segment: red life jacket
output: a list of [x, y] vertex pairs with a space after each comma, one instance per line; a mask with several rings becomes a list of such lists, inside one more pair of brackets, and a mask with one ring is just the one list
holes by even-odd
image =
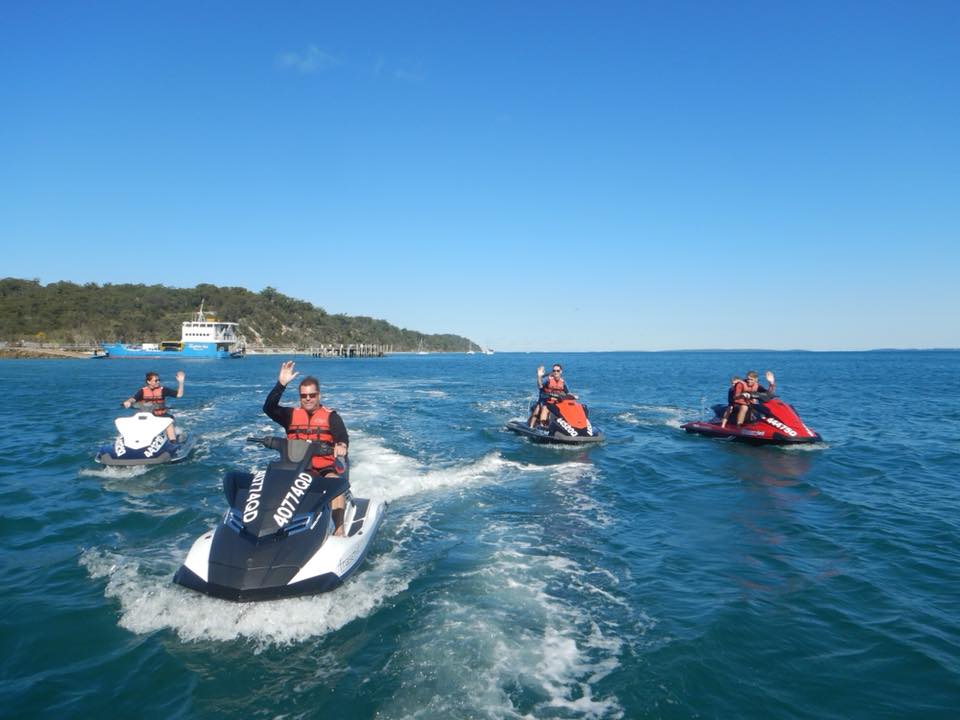
[[557, 397], [567, 394], [567, 389], [564, 380], [556, 378], [552, 375], [549, 375], [543, 383], [542, 388], [542, 392], [551, 396], [549, 400], [555, 402]]
[[[294, 439], [325, 442], [333, 445], [335, 441], [330, 429], [329, 417], [333, 411], [321, 405], [310, 416], [302, 407], [293, 408], [290, 423], [287, 429], [287, 439]], [[332, 454], [312, 457], [312, 468], [316, 470], [328, 469], [335, 464], [335, 458]]]
[[728, 398], [730, 400], [730, 404], [743, 405], [749, 404], [749, 401], [739, 396], [746, 391], [746, 383], [743, 381], [737, 381], [730, 390]]
[[[735, 394], [747, 393], [754, 394], [759, 391], [759, 382], [755, 380], [753, 381], [742, 381], [738, 383], [735, 389]], [[735, 399], [735, 404], [742, 405], [751, 404], [752, 400], [740, 397]]]
[[159, 386], [154, 388], [145, 385], [141, 390], [143, 396], [142, 401], [152, 412], [156, 416], [164, 416], [166, 413], [166, 408], [164, 402], [163, 391], [163, 387]]

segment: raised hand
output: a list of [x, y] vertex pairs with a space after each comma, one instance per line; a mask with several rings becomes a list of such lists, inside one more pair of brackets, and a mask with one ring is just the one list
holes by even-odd
[[773, 372], [769, 370], [767, 370], [765, 374], [765, 377], [768, 383], [773, 384], [775, 383], [775, 377]]
[[278, 377], [278, 381], [281, 385], [285, 386], [296, 377], [300, 374], [294, 371], [295, 361], [286, 361], [281, 364], [280, 371]]
[[175, 376], [178, 383], [183, 383], [185, 379], [185, 374], [183, 370], [177, 372]]

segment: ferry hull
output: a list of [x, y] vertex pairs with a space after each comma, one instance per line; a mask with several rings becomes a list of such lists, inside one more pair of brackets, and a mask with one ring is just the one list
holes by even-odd
[[242, 353], [238, 353], [227, 347], [218, 347], [217, 343], [190, 342], [183, 343], [182, 347], [152, 348], [146, 348], [136, 345], [129, 345], [121, 343], [103, 344], [102, 348], [109, 358], [169, 358], [174, 357], [197, 358], [226, 359], [237, 357], [242, 357]]

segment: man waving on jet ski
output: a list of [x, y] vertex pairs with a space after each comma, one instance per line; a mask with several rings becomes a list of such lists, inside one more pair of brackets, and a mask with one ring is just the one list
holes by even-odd
[[537, 384], [539, 395], [528, 422], [529, 427], [534, 428], [538, 420], [542, 424], [546, 424], [549, 412], [548, 405], [566, 396], [572, 394], [562, 377], [562, 366], [558, 362], [552, 366], [552, 373], [544, 378], [544, 366], [539, 366], [537, 370]]
[[[299, 385], [300, 405], [296, 408], [280, 406], [280, 399], [286, 387], [300, 373], [294, 372], [294, 361], [282, 362], [277, 383], [267, 397], [263, 406], [263, 412], [284, 428], [289, 439], [297, 439], [326, 442], [334, 445], [333, 455], [315, 456], [312, 460], [311, 471], [321, 476], [337, 474], [335, 466], [337, 458], [347, 457], [349, 440], [346, 428], [338, 413], [320, 404], [319, 381], [310, 375], [302, 379]], [[330, 502], [335, 529], [334, 535], [342, 535], [345, 504], [345, 496], [339, 495]]]
[[[176, 374], [178, 385], [177, 391], [161, 386], [159, 375], [155, 372], [147, 372], [145, 378], [145, 386], [140, 389], [133, 395], [121, 403], [123, 407], [128, 408], [137, 403], [142, 403], [146, 410], [159, 417], [171, 417], [163, 401], [167, 398], [182, 398], [184, 393], [185, 372], [179, 370]], [[168, 439], [172, 442], [176, 442], [176, 431], [172, 421], [166, 428]]]
[[[740, 382], [736, 388], [731, 392], [733, 396], [733, 404], [737, 406], [736, 426], [741, 426], [745, 421], [750, 405], [757, 403], [762, 398], [772, 396], [776, 391], [775, 375], [768, 369], [764, 375], [770, 387], [764, 387], [759, 384], [757, 371], [751, 370], [746, 373], [746, 379]], [[726, 427], [724, 422], [720, 427]]]

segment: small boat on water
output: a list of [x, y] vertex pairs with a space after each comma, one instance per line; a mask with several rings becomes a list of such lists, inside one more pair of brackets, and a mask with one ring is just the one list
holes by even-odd
[[202, 304], [193, 319], [182, 323], [181, 340], [152, 343], [129, 344], [123, 343], [103, 343], [99, 354], [95, 353], [93, 357], [129, 358], [187, 357], [194, 358], [243, 358], [245, 354], [245, 340], [237, 332], [238, 323], [219, 321], [205, 313]]

